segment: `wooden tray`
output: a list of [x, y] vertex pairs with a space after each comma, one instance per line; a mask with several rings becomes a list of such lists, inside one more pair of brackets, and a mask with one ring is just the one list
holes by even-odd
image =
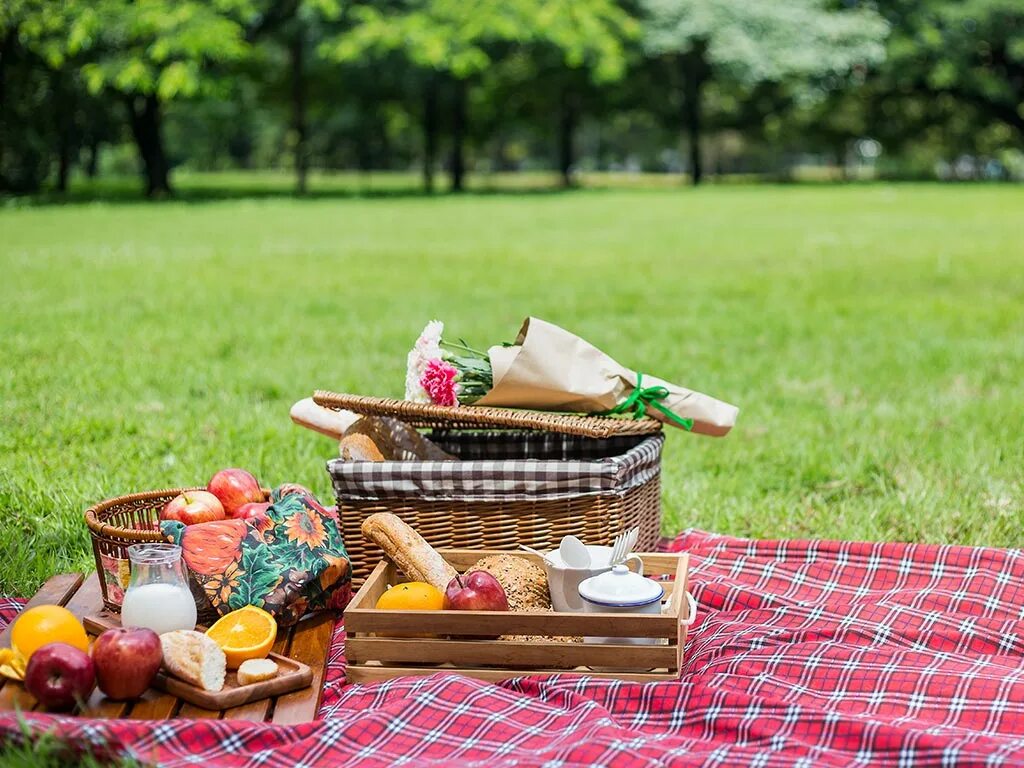
[[[390, 561], [381, 561], [369, 575], [345, 612], [347, 681], [360, 683], [449, 671], [492, 682], [525, 675], [593, 676], [638, 681], [662, 681], [678, 679], [691, 611], [686, 595], [688, 559], [687, 554], [642, 554], [646, 576], [673, 578], [664, 582], [667, 604], [662, 615], [534, 612], [500, 613], [481, 611], [412, 611], [376, 610], [374, 606], [387, 587], [407, 580]], [[491, 634], [536, 636], [656, 638], [659, 644], [643, 645], [624, 643], [604, 644], [533, 640], [525, 641], [450, 639], [446, 636]], [[440, 554], [461, 572], [487, 555], [511, 553], [485, 550], [439, 549]], [[514, 555], [541, 563], [537, 556], [518, 552]], [[409, 638], [408, 633], [437, 636]]]
[[[275, 678], [246, 685], [238, 685], [236, 672], [229, 670], [226, 675], [224, 687], [218, 692], [207, 691], [160, 670], [153, 682], [152, 687], [162, 690], [199, 707], [210, 710], [224, 710], [309, 687], [313, 677], [311, 669], [307, 665], [279, 654], [272, 652], [266, 657], [278, 664], [279, 672]], [[87, 632], [97, 636], [108, 629], [121, 626], [119, 616], [106, 613], [96, 616], [85, 616], [83, 622]]]

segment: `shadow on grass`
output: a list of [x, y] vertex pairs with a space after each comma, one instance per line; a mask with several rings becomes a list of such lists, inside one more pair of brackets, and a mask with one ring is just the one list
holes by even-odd
[[525, 178], [515, 183], [478, 181], [459, 193], [444, 188], [429, 193], [413, 181], [383, 175], [363, 181], [353, 177], [326, 177], [318, 182], [314, 181], [307, 193], [297, 194], [287, 176], [274, 177], [261, 174], [248, 179], [238, 173], [225, 178], [218, 174], [194, 174], [175, 180], [173, 194], [157, 197], [146, 197], [139, 181], [134, 179], [116, 178], [77, 182], [65, 193], [52, 190], [19, 196], [0, 193], [0, 205], [7, 208], [59, 206], [98, 203], [135, 204], [192, 203], [239, 200], [307, 200], [312, 201], [358, 199], [439, 199], [445, 198], [510, 195], [553, 196], [576, 191], [580, 186], [568, 187]]

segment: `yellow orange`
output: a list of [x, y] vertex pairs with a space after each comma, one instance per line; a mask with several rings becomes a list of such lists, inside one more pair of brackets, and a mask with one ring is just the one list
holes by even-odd
[[224, 615], [208, 629], [206, 634], [218, 644], [225, 653], [228, 669], [237, 669], [245, 660], [266, 658], [276, 640], [277, 624], [273, 616], [263, 609], [253, 606], [248, 606]]
[[40, 605], [24, 611], [16, 620], [12, 628], [11, 638], [13, 647], [27, 660], [40, 647], [49, 643], [62, 642], [69, 644], [85, 652], [89, 649], [88, 637], [81, 622], [68, 609], [55, 605]]
[[438, 589], [431, 585], [423, 582], [409, 582], [396, 585], [388, 589], [377, 601], [375, 607], [382, 610], [442, 610], [444, 601], [444, 596]]

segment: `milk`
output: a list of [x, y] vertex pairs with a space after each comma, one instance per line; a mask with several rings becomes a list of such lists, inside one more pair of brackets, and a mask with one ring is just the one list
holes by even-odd
[[171, 583], [149, 583], [131, 587], [125, 592], [121, 612], [121, 626], [149, 628], [158, 634], [180, 629], [194, 630], [197, 619], [197, 610], [194, 598], [187, 587]]

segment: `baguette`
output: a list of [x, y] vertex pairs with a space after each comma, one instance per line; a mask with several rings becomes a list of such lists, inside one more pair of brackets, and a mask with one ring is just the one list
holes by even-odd
[[223, 688], [226, 672], [226, 657], [219, 645], [211, 638], [199, 632], [188, 630], [176, 630], [160, 635], [164, 666], [173, 675], [207, 691], [216, 692]]
[[378, 546], [384, 553], [409, 579], [428, 583], [444, 593], [449, 583], [457, 574], [456, 570], [448, 563], [414, 530], [392, 513], [377, 513], [370, 516], [363, 521], [361, 528], [364, 537]]

